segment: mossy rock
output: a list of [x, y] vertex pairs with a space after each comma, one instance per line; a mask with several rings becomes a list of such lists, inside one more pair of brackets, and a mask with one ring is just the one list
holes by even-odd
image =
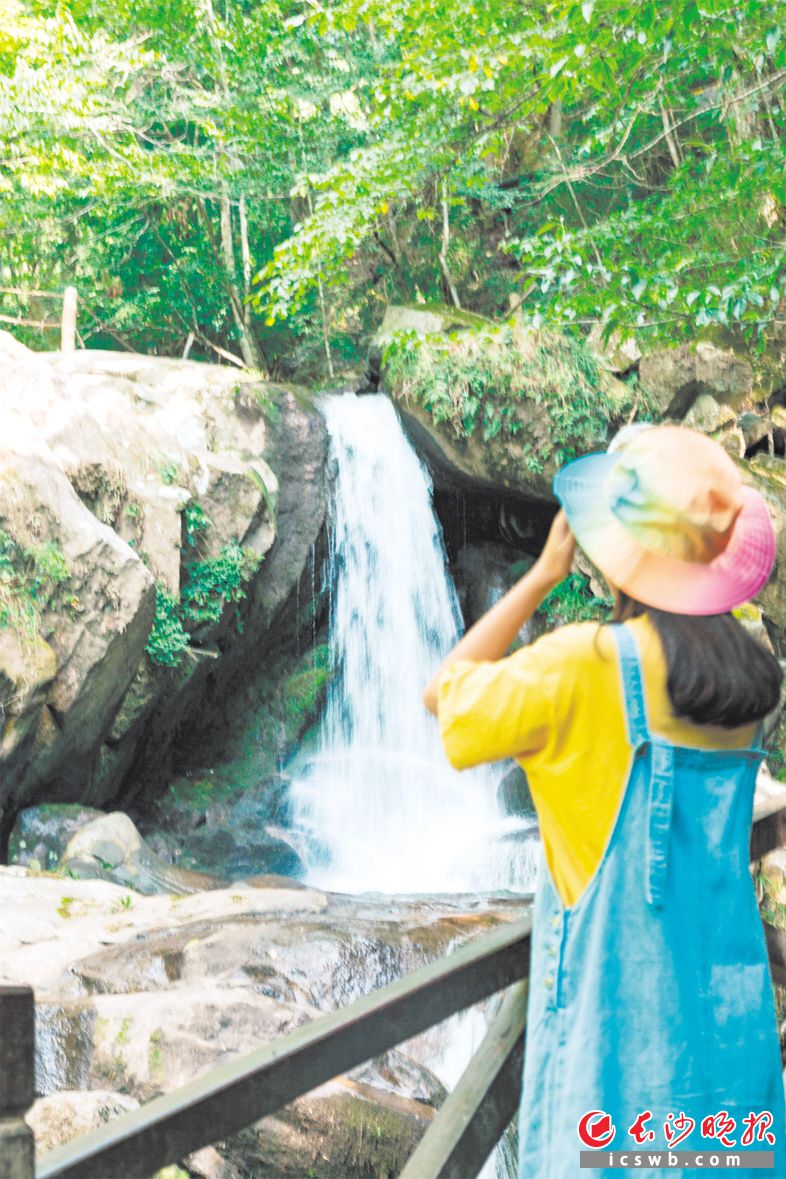
[[434, 313], [434, 322], [443, 322], [439, 331], [428, 327], [429, 308], [422, 308], [421, 323], [395, 331], [382, 330], [381, 386], [392, 396], [414, 438], [437, 464], [475, 483], [551, 499], [551, 480], [558, 467], [578, 454], [605, 447], [611, 434], [634, 413], [651, 418], [652, 409], [635, 385], [621, 383], [602, 369], [583, 341], [552, 331], [531, 331], [513, 319], [501, 326], [473, 317], [472, 323], [454, 324], [439, 307]]
[[282, 712], [286, 733], [285, 739], [288, 746], [299, 740], [313, 722], [320, 707], [324, 700], [327, 687], [333, 673], [330, 648], [326, 644], [315, 648], [308, 658], [313, 663], [304, 669], [298, 669], [283, 682], [281, 695], [282, 699]]

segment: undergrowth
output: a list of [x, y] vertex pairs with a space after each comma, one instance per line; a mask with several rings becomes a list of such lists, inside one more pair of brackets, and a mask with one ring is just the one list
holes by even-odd
[[[468, 438], [478, 430], [484, 443], [498, 436], [514, 438], [527, 430], [526, 416], [521, 413], [522, 402], [540, 406], [548, 419], [549, 452], [560, 465], [607, 437], [610, 427], [638, 412], [643, 419], [652, 412], [641, 391], [632, 386], [614, 386], [615, 393], [583, 341], [572, 337], [543, 332], [530, 339], [508, 325], [479, 332], [458, 331], [423, 335], [415, 331], [396, 333], [385, 347], [382, 360], [387, 382], [403, 397], [412, 399], [427, 410], [436, 424], [447, 422], [458, 438]], [[531, 471], [541, 471], [545, 456], [522, 437], [522, 459]]]
[[261, 558], [258, 554], [244, 549], [235, 539], [223, 546], [219, 556], [187, 563], [187, 580], [181, 591], [181, 616], [186, 626], [196, 627], [206, 623], [218, 622], [226, 603], [237, 603], [246, 596], [244, 584], [253, 574], [259, 566]]
[[27, 547], [16, 540], [6, 531], [0, 529], [0, 627], [14, 630], [21, 640], [33, 641], [38, 632], [41, 614], [63, 591], [70, 579], [70, 572], [63, 553], [53, 542]]
[[574, 571], [565, 578], [546, 596], [538, 609], [551, 626], [584, 621], [605, 621], [613, 605], [613, 600], [596, 596], [591, 592], [589, 578], [585, 575]]
[[[190, 641], [190, 634], [201, 626], [218, 622], [227, 604], [240, 602], [246, 595], [245, 585], [261, 563], [262, 556], [244, 548], [234, 539], [223, 546], [218, 556], [187, 561], [179, 599], [161, 582], [157, 582], [155, 617], [145, 648], [152, 664], [168, 667], [178, 666]], [[184, 512], [186, 543], [189, 547], [196, 547], [199, 538], [209, 528], [209, 521], [199, 504], [189, 504]], [[242, 630], [242, 621], [237, 611], [235, 617], [237, 629]]]

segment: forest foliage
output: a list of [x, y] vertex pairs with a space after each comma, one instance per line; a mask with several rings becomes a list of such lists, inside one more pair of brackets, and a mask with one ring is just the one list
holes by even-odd
[[[267, 372], [306, 374], [354, 362], [387, 302], [438, 299], [504, 320], [516, 305], [525, 321], [587, 332], [595, 323], [652, 340], [685, 338], [717, 326], [754, 344], [786, 318], [786, 4], [722, 0], [453, 0], [165, 0], [0, 0], [0, 287], [4, 321], [43, 315], [33, 291], [80, 288], [80, 335], [85, 344], [246, 363]], [[27, 327], [25, 341], [40, 348], [47, 338]]]

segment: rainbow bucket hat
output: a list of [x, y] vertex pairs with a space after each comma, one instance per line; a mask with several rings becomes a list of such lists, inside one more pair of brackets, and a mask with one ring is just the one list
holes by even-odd
[[776, 538], [767, 506], [759, 491], [745, 485], [734, 461], [718, 443], [691, 428], [675, 425], [644, 427], [614, 450], [585, 455], [567, 464], [555, 476], [553, 488], [579, 545], [615, 586], [646, 605], [675, 613], [699, 615], [723, 614], [751, 599], [767, 583], [775, 564]]

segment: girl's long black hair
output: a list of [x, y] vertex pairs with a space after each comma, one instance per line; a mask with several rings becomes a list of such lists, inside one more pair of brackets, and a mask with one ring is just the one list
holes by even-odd
[[778, 659], [747, 631], [741, 622], [730, 613], [706, 616], [691, 616], [668, 612], [644, 605], [618, 589], [611, 621], [621, 622], [647, 612], [661, 639], [668, 670], [667, 689], [675, 715], [697, 723], [733, 728], [759, 721], [775, 708], [779, 702], [783, 673]]

